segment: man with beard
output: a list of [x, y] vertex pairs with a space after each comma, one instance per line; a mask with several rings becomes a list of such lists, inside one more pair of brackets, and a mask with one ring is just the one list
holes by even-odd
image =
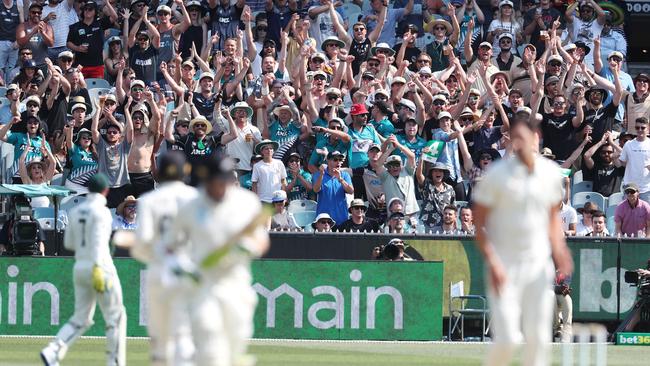
[[524, 16], [524, 36], [530, 36], [530, 43], [536, 47], [537, 51], [537, 57], [541, 56], [545, 49], [545, 42], [540, 37], [540, 32], [551, 29], [553, 22], [561, 16], [561, 12], [552, 6], [551, 0], [540, 0], [538, 7], [528, 10]]
[[447, 235], [461, 235], [462, 233], [457, 227], [457, 214], [456, 207], [452, 205], [447, 205], [443, 210], [442, 220], [441, 225], [432, 228], [432, 232], [436, 234]]
[[366, 217], [367, 208], [363, 200], [359, 199], [354, 199], [350, 204], [348, 211], [351, 214], [349, 219], [334, 227], [332, 231], [345, 232], [372, 232], [379, 231], [379, 223]]
[[619, 192], [625, 172], [625, 167], [616, 167], [615, 162], [622, 150], [613, 140], [611, 133], [606, 132], [600, 140], [584, 153], [583, 160], [583, 179], [588, 180], [593, 182], [593, 191], [601, 194], [605, 197], [609, 197], [613, 193]]
[[556, 95], [552, 100], [552, 110], [551, 114], [543, 113], [541, 127], [544, 147], [550, 148], [554, 153], [557, 160], [566, 160], [577, 146], [574, 136], [575, 130], [580, 127], [584, 114], [583, 106], [587, 103], [583, 98], [578, 100], [576, 108], [577, 114], [573, 117], [567, 112], [568, 108], [566, 98], [562, 95]]
[[492, 63], [500, 69], [498, 70], [509, 72], [523, 61], [511, 52], [512, 50], [513, 38], [512, 34], [508, 33], [502, 33], [498, 38], [500, 48], [500, 52], [496, 57], [492, 59]]
[[[382, 152], [377, 169], [377, 173], [382, 183], [385, 194], [386, 200], [390, 202], [393, 198], [397, 197], [405, 203], [405, 208], [404, 213], [409, 217], [417, 214], [420, 210], [415, 195], [415, 187], [414, 177], [416, 166], [415, 153], [399, 143], [393, 134], [382, 144]], [[398, 150], [407, 157], [406, 165], [402, 163], [402, 158], [398, 155], [389, 155]]]
[[[577, 44], [580, 41], [589, 47], [593, 47], [593, 40], [601, 34], [605, 20], [605, 13], [601, 7], [593, 0], [585, 0], [581, 2], [576, 1], [566, 8], [565, 17], [569, 33], [572, 37], [572, 41]], [[586, 55], [584, 62], [590, 67], [593, 67], [594, 61], [594, 55], [591, 53]], [[574, 11], [579, 4], [579, 17], [574, 17]]]
[[[497, 73], [499, 69], [491, 63], [493, 53], [492, 52], [492, 44], [489, 42], [482, 42], [479, 46], [477, 55], [475, 56], [473, 51], [470, 45], [469, 38], [468, 36], [465, 46], [465, 54], [468, 60], [469, 60], [468, 65], [467, 75], [470, 75], [476, 71], [485, 71], [486, 79], [490, 80], [493, 74]], [[481, 94], [485, 94], [487, 89], [481, 78], [477, 78], [475, 82], [469, 86], [465, 86], [477, 89]]]
[[621, 130], [621, 123], [617, 122], [615, 118], [618, 110], [618, 106], [622, 98], [622, 88], [619, 76], [620, 64], [611, 70], [614, 78], [615, 91], [611, 102], [605, 105], [603, 103], [606, 97], [606, 90], [596, 85], [585, 92], [585, 99], [588, 101], [583, 124], [593, 124], [594, 132], [592, 137], [595, 141], [600, 140], [606, 131], [617, 130]]
[[[342, 32], [337, 30], [337, 34], [344, 43], [350, 47], [348, 54], [355, 57], [352, 66], [353, 75], [357, 75], [359, 72], [361, 64], [367, 60], [367, 58], [370, 54], [371, 47], [376, 43], [383, 28], [385, 19], [386, 7], [382, 7], [378, 19], [376, 27], [368, 34], [366, 23], [358, 22], [353, 25], [353, 37], [349, 36], [347, 31]], [[335, 25], [340, 24], [335, 21]]]

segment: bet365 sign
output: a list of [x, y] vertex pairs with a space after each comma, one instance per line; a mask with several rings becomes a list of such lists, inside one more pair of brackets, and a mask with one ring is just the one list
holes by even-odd
[[616, 345], [633, 345], [650, 346], [650, 333], [618, 333], [616, 339]]

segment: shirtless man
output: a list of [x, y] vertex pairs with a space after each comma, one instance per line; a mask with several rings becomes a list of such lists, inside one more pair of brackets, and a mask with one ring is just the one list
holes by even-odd
[[131, 192], [136, 198], [140, 195], [154, 189], [154, 180], [151, 171], [151, 157], [153, 153], [154, 144], [159, 135], [160, 112], [154, 101], [152, 92], [148, 90], [144, 92], [144, 102], [149, 105], [152, 114], [150, 122], [144, 103], [133, 107], [131, 114], [133, 122], [133, 141], [128, 158], [128, 169], [131, 186]]

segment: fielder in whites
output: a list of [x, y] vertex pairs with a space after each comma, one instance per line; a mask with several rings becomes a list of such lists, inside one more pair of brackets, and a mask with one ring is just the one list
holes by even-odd
[[569, 276], [574, 268], [564, 237], [559, 212], [560, 202], [562, 198], [562, 178], [559, 166], [538, 154], [539, 136], [537, 125], [527, 112], [523, 117], [518, 113], [510, 132], [513, 156], [494, 163], [477, 187], [473, 196], [475, 203], [473, 210], [476, 226], [477, 245], [484, 258], [486, 267], [486, 285], [492, 321], [493, 344], [484, 364], [490, 366], [501, 366], [509, 364], [518, 343], [525, 342], [522, 360], [523, 365], [540, 366], [549, 364], [548, 350], [551, 337], [553, 302], [551, 287], [554, 273], [553, 262], [559, 272], [558, 276]]
[[106, 205], [106, 196], [109, 190], [108, 178], [100, 173], [90, 178], [88, 186], [89, 192], [86, 201], [80, 204], [69, 213], [69, 223], [64, 236], [64, 245], [67, 249], [75, 251], [75, 262], [73, 272], [75, 295], [75, 310], [73, 315], [57, 334], [55, 339], [41, 352], [41, 357], [46, 366], [58, 365], [64, 357], [69, 346], [92, 326], [96, 304], [98, 303], [106, 324], [107, 366], [126, 366], [126, 313], [123, 305], [121, 285], [110, 253], [109, 244], [111, 234], [112, 216]]
[[[214, 156], [209, 159], [205, 166], [200, 166], [197, 176], [206, 178], [199, 196], [179, 209], [179, 214], [175, 220], [168, 247], [171, 251], [186, 250], [196, 267], [192, 276], [197, 282], [195, 291], [189, 300], [192, 336], [195, 347], [195, 365], [200, 366], [227, 366], [254, 365], [254, 360], [246, 354], [247, 339], [253, 335], [253, 318], [257, 297], [251, 285], [252, 278], [250, 264], [252, 258], [261, 256], [268, 248], [269, 240], [265, 225], [270, 216], [262, 207], [258, 197], [254, 193], [235, 186], [234, 161], [227, 157]], [[188, 244], [192, 248], [182, 248]]]
[[196, 189], [183, 183], [183, 178], [189, 174], [190, 166], [186, 161], [184, 153], [177, 151], [171, 151], [162, 155], [158, 163], [158, 179], [160, 183], [156, 190], [147, 193], [139, 198], [137, 209], [137, 221], [136, 238], [131, 249], [131, 256], [147, 264], [146, 287], [148, 319], [147, 323], [148, 333], [151, 339], [150, 348], [151, 366], [178, 365], [188, 364], [191, 360], [192, 350], [189, 325], [187, 320], [189, 311], [186, 300], [188, 289], [182, 281], [174, 280], [174, 276], [170, 274], [170, 262], [177, 261], [166, 250], [162, 241], [164, 236], [170, 232], [173, 221], [179, 213], [179, 208], [198, 196]]

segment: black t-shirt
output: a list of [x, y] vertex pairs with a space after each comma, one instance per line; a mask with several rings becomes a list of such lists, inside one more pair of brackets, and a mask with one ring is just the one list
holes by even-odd
[[[406, 47], [404, 59], [410, 62], [409, 68], [411, 71], [416, 72], [419, 70], [416, 62], [417, 58], [421, 52], [419, 48], [415, 47]], [[393, 48], [397, 56], [397, 54], [401, 48], [402, 44], [403, 43], [398, 43], [400, 44], [396, 44]]]
[[213, 116], [213, 112], [217, 94], [212, 94], [209, 98], [205, 98], [201, 93], [194, 93], [193, 96], [193, 102], [196, 108], [200, 114], [208, 119], [208, 121], [212, 122]]
[[596, 160], [592, 169], [583, 168], [583, 176], [585, 180], [591, 180], [593, 183], [593, 191], [599, 193], [605, 197], [607, 197], [616, 192], [620, 192], [620, 189], [625, 171], [625, 167], [617, 167], [613, 164], [606, 166], [602, 163]]
[[438, 119], [434, 117], [426, 121], [425, 122], [422, 130], [420, 134], [426, 141], [432, 140], [433, 132], [435, 130], [439, 128], [439, 123]]
[[157, 58], [159, 54], [158, 50], [154, 46], [149, 46], [146, 50], [142, 50], [138, 44], [129, 50], [130, 58], [130, 67], [134, 70], [136, 78], [145, 82], [145, 84], [149, 84], [154, 81], [158, 80], [159, 77], [157, 68], [158, 62]]
[[585, 116], [582, 125], [580, 126], [581, 130], [586, 124], [592, 124], [593, 128], [593, 132], [592, 137], [593, 141], [599, 141], [606, 131], [611, 131], [616, 122], [615, 118], [618, 108], [612, 102], [607, 105], [595, 110], [592, 109], [585, 112]]
[[191, 185], [195, 186], [199, 184], [201, 177], [196, 173], [201, 169], [196, 169], [205, 163], [210, 156], [223, 153], [225, 148], [220, 142], [222, 134], [216, 135], [212, 134], [207, 136], [200, 141], [196, 137], [192, 132], [182, 137], [178, 134], [174, 134], [177, 147], [176, 149], [184, 151], [188, 161], [192, 167], [190, 182]]
[[360, 69], [360, 65], [366, 60], [370, 53], [371, 43], [367, 37], [364, 42], [358, 42], [353, 38], [349, 51], [349, 55], [356, 57], [352, 63], [353, 75], [357, 75]]
[[572, 124], [572, 117], [567, 114], [560, 116], [556, 116], [552, 114], [543, 114], [543, 118], [541, 126], [543, 137], [543, 146], [551, 149], [557, 160], [566, 160], [577, 146], [574, 139], [575, 130]]
[[71, 25], [68, 35], [67, 41], [79, 46], [86, 43], [88, 46], [88, 52], [75, 52], [75, 65], [90, 66], [99, 66], [104, 64], [102, 54], [104, 43], [104, 30], [111, 28], [110, 18], [104, 17], [88, 25], [81, 21]]
[[379, 230], [379, 226], [378, 222], [370, 219], [366, 217], [362, 224], [358, 225], [353, 222], [351, 218], [340, 224], [334, 227], [333, 231], [344, 232], [354, 232], [359, 231], [363, 232], [366, 231], [370, 232]]
[[[541, 18], [547, 29], [551, 29], [553, 23], [558, 17], [562, 15], [559, 10], [552, 7], [548, 9], [541, 9]], [[544, 52], [545, 48], [545, 43], [540, 40], [540, 27], [536, 24], [535, 29], [531, 35], [530, 42], [532, 44], [536, 47], [538, 57]], [[535, 21], [534, 18], [537, 8], [528, 11], [524, 16], [524, 28], [526, 27], [531, 23]]]

